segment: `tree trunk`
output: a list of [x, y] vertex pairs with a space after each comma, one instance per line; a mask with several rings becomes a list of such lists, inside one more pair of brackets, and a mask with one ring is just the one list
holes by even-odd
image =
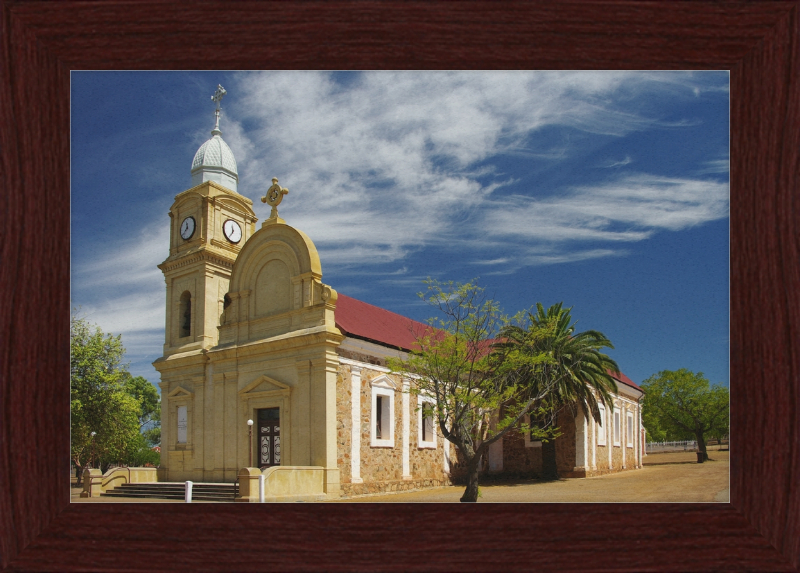
[[464, 493], [460, 499], [461, 502], [477, 502], [478, 497], [480, 464], [481, 456], [476, 454], [467, 464], [467, 486]]
[[702, 452], [704, 461], [708, 461], [709, 459], [706, 448], [706, 444], [704, 438], [702, 430], [696, 430], [695, 433], [698, 446], [698, 452]]

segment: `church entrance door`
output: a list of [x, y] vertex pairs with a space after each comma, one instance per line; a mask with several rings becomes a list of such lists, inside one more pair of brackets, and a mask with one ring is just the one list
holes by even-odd
[[268, 408], [257, 410], [258, 428], [258, 436], [259, 468], [262, 469], [273, 466], [280, 465], [281, 459], [280, 418], [280, 408]]

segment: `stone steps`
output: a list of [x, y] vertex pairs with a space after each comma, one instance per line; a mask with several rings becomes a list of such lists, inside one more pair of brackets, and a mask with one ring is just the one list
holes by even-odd
[[[104, 497], [167, 499], [181, 500], [185, 499], [185, 483], [135, 483], [133, 484], [123, 484], [107, 492], [100, 494]], [[236, 495], [235, 484], [214, 484], [194, 483], [192, 490], [192, 501], [233, 502]]]

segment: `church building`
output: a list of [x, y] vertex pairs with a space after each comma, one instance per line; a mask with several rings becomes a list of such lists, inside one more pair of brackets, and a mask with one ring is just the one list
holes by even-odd
[[[423, 417], [425, 398], [407, 392], [413, 380], [389, 371], [386, 360], [412, 348], [415, 321], [338, 293], [324, 282], [320, 258], [311, 238], [279, 217], [278, 206], [288, 192], [275, 178], [262, 201], [270, 205], [271, 215], [258, 226], [252, 200], [240, 193], [236, 161], [220, 130], [220, 103], [225, 91], [220, 85], [212, 99], [216, 102], [216, 122], [210, 138], [198, 150], [191, 165], [191, 187], [177, 195], [170, 210], [170, 254], [159, 267], [166, 281], [166, 325], [163, 355], [153, 363], [161, 376], [162, 439], [159, 481], [233, 482], [245, 474], [281, 471], [287, 488], [304, 472], [319, 476], [322, 494], [328, 497], [446, 485], [460, 469], [454, 446], [442, 438], [431, 418]], [[641, 466], [642, 436], [639, 401], [643, 393], [632, 381], [620, 375], [614, 405], [603, 412], [608, 422], [601, 427], [581, 412], [564, 411], [558, 419], [563, 435], [549, 446], [515, 433], [494, 444], [485, 463], [489, 473], [506, 472], [538, 476], [552, 447], [560, 475], [577, 477]]]

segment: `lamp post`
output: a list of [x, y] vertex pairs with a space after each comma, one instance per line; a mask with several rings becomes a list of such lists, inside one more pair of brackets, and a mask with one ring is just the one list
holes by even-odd
[[250, 445], [249, 450], [249, 466], [247, 467], [252, 467], [252, 455], [253, 451], [252, 442], [252, 431], [253, 421], [252, 419], [248, 419], [247, 424], [249, 428], [249, 441]]

